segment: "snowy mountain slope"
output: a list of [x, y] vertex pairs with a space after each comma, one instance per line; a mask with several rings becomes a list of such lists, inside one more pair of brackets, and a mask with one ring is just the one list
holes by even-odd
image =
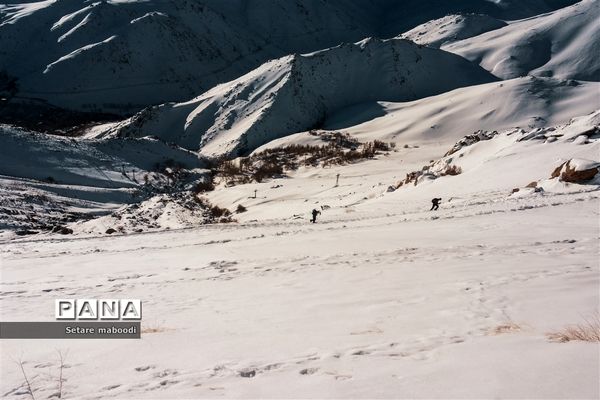
[[[0, 153], [2, 157], [0, 164], [0, 175], [40, 180], [44, 180], [49, 177], [54, 181], [66, 184], [84, 185], [109, 188], [138, 186], [130, 177], [126, 176], [121, 171], [126, 170], [128, 174], [137, 169], [140, 180], [143, 172], [151, 171], [157, 163], [163, 163], [169, 159], [182, 164], [191, 169], [204, 167], [205, 163], [194, 153], [173, 146], [169, 146], [158, 140], [149, 138], [98, 141], [90, 140], [85, 141], [51, 136], [0, 125]], [[31, 160], [24, 164], [23, 160]]]
[[[85, 111], [100, 111], [120, 114], [134, 112], [146, 105], [159, 103], [167, 99], [181, 99], [213, 86], [224, 77], [238, 76], [272, 53], [262, 49], [266, 44], [259, 39], [228, 23], [217, 13], [206, 7], [188, 1], [167, 3], [161, 2], [129, 2], [103, 1], [90, 3], [66, 2], [49, 2], [45, 8], [15, 16], [10, 14], [0, 26], [1, 67], [19, 78], [20, 97], [43, 98], [58, 106]], [[23, 46], [24, 42], [32, 45]], [[254, 55], [263, 52], [261, 56]]]
[[[377, 100], [408, 101], [440, 93], [459, 87], [494, 81], [493, 76], [461, 58], [438, 50], [420, 47], [408, 41], [367, 39], [356, 44], [345, 45], [316, 53], [290, 56], [270, 62], [236, 80], [219, 86], [188, 102], [176, 104], [167, 104], [145, 110], [128, 120], [109, 129], [104, 135], [125, 137], [155, 135], [191, 150], [198, 150], [207, 155], [243, 155], [274, 139], [313, 127], [337, 110], [350, 105]], [[446, 71], [444, 75], [437, 73], [441, 67]]]
[[[2, 320], [51, 320], [55, 297], [90, 295], [106, 298], [128, 294], [143, 301], [142, 339], [130, 341], [55, 340], [51, 349], [45, 341], [3, 340], [3, 355], [23, 355], [25, 372], [33, 375], [40, 364], [51, 374], [39, 374], [32, 384], [36, 398], [47, 398], [57, 391], [53, 373], [59, 369], [55, 347], [70, 351], [63, 398], [214, 398], [215, 392], [224, 398], [293, 397], [392, 398], [402, 392], [416, 398], [598, 398], [599, 358], [596, 341], [553, 342], [549, 336], [596, 315], [599, 299], [598, 236], [599, 185], [541, 182], [542, 191], [523, 187], [532, 181], [546, 180], [554, 168], [570, 157], [597, 159], [600, 139], [591, 134], [585, 142], [576, 139], [600, 124], [597, 112], [566, 124], [528, 132], [502, 132], [491, 139], [462, 148], [453, 161], [463, 166], [463, 174], [443, 177], [386, 193], [387, 186], [422, 164], [423, 149], [402, 149], [371, 161], [341, 167], [300, 169], [289, 178], [217, 189], [208, 195], [213, 203], [231, 207], [243, 203], [249, 210], [236, 216], [240, 223], [109, 236], [77, 233], [68, 237], [42, 234], [0, 242], [3, 278], [0, 287]], [[2, 357], [1, 391], [15, 398], [26, 399], [21, 369], [7, 356]], [[431, 197], [443, 197], [440, 211], [429, 211]], [[307, 222], [311, 208], [323, 209], [316, 224]], [[334, 186], [337, 173], [341, 173], [340, 185]]]
[[595, 0], [583, 0], [575, 5], [546, 14], [510, 23], [510, 25], [469, 39], [443, 46], [444, 50], [451, 51], [479, 64], [495, 75], [504, 79], [508, 79], [529, 74], [551, 77], [596, 81], [600, 81], [600, 23], [600, 4]]
[[392, 0], [375, 0], [385, 11], [379, 18], [379, 31], [383, 37], [391, 37], [407, 31], [421, 24], [450, 15], [474, 13], [488, 15], [492, 18], [509, 21], [534, 16], [571, 5], [577, 2], [568, 0], [466, 0], [455, 1], [437, 0], [406, 0], [402, 1]]
[[426, 22], [399, 36], [401, 38], [410, 40], [416, 43], [433, 47], [438, 48], [447, 43], [474, 37], [486, 32], [504, 27], [507, 23], [489, 16], [480, 14], [460, 14], [458, 15], [449, 15], [442, 18]]
[[[268, 182], [222, 187], [207, 195], [212, 202], [231, 209], [242, 203], [249, 211], [236, 217], [241, 221], [294, 219], [298, 215], [303, 216], [309, 207], [327, 205], [323, 218], [336, 220], [368, 218], [372, 213], [419, 212], [421, 217], [429, 219], [424, 209], [433, 197], [444, 197], [444, 203], [454, 198], [446, 207], [456, 212], [476, 201], [477, 197], [484, 194], [508, 198], [513, 188], [521, 188], [521, 195], [527, 193], [535, 197], [544, 195], [525, 188], [532, 181], [538, 182], [548, 194], [578, 191], [599, 193], [600, 179], [588, 185], [572, 185], [549, 179], [556, 168], [569, 159], [578, 158], [600, 162], [600, 110], [580, 117], [568, 118], [559, 124], [542, 124], [538, 127], [528, 127], [499, 129], [492, 139], [465, 146], [451, 155], [444, 157], [465, 135], [470, 135], [475, 131], [467, 130], [461, 136], [448, 129], [447, 137], [428, 141], [424, 140], [398, 141], [395, 150], [372, 161], [328, 168], [303, 168], [288, 172], [289, 178], [277, 179]], [[409, 173], [422, 170], [432, 160], [439, 160], [438, 164], [455, 165], [463, 169], [459, 175], [420, 181], [418, 185], [405, 185], [390, 193], [385, 192], [390, 185], [397, 185]], [[361, 140], [385, 137], [375, 132], [368, 136], [366, 127]], [[250, 198], [255, 189], [259, 192], [258, 199]], [[341, 175], [339, 187], [335, 185], [337, 173]], [[298, 140], [280, 144], [303, 143]], [[378, 126], [371, 125], [374, 132]]]
[[85, 1], [43, 1], [0, 5], [0, 70], [18, 78], [19, 98], [45, 100], [55, 105], [76, 110], [122, 114], [131, 114], [146, 106], [169, 101], [182, 101], [207, 90], [218, 84], [241, 76], [267, 60], [298, 52], [316, 51], [346, 42], [354, 42], [370, 36], [391, 37], [431, 18], [438, 18], [449, 12], [486, 12], [517, 17], [547, 11], [565, 2], [539, 0], [529, 6], [507, 6], [483, 0], [464, 1], [447, 4], [432, 0], [425, 2], [392, 2], [385, 0], [354, 2], [337, 0], [285, 1], [281, 0], [193, 1]]
[[125, 204], [142, 201], [152, 190], [160, 192], [174, 183], [169, 176], [169, 169], [185, 168], [188, 180], [194, 183], [206, 174], [206, 163], [196, 154], [150, 138], [107, 140], [100, 141], [67, 139], [0, 125], [0, 230], [26, 229], [62, 225], [70, 221], [89, 218], [98, 214], [105, 214]]
[[[303, 220], [269, 221], [107, 237], [63, 238], [44, 236], [0, 242], [3, 275], [1, 319], [52, 321], [54, 300], [60, 296], [112, 298], [128, 295], [144, 302], [141, 340], [53, 340], [50, 347], [47, 341], [3, 340], [0, 390], [19, 400], [27, 399], [22, 373], [10, 356], [22, 355], [26, 373], [37, 377], [32, 384], [36, 398], [48, 398], [56, 392], [59, 364], [56, 348], [69, 352], [62, 398], [98, 398], [322, 398], [395, 398], [400, 393], [415, 398], [598, 398], [599, 357], [596, 343], [577, 341], [554, 343], [547, 336], [593, 316], [600, 300], [596, 214], [598, 202], [597, 192], [509, 198], [503, 193], [480, 193], [457, 204], [444, 202], [438, 213], [428, 212], [429, 200], [409, 205], [396, 196], [383, 208], [373, 203], [359, 215], [348, 212], [343, 220], [325, 213], [316, 225]], [[329, 176], [311, 179], [324, 195], [332, 190]], [[342, 181], [365, 181], [359, 176]], [[39, 374], [36, 364], [50, 373]], [[272, 201], [270, 210], [281, 209]]]
[[[0, 51], [12, 52], [23, 82], [35, 82], [38, 96], [82, 109], [127, 112], [145, 103], [198, 91], [194, 88], [230, 75], [236, 80], [213, 87], [192, 100], [147, 108], [127, 121], [94, 126], [83, 138], [56, 137], [0, 124], [0, 321], [51, 321], [56, 298], [140, 298], [143, 303], [142, 337], [137, 341], [39, 340], [0, 340], [0, 393], [11, 399], [186, 398], [529, 398], [600, 399], [598, 343], [567, 336], [574, 325], [598, 321], [600, 275], [598, 248], [600, 193], [600, 81], [558, 78], [594, 74], [596, 63], [584, 50], [596, 50], [597, 33], [592, 21], [572, 10], [593, 12], [590, 3], [518, 22], [458, 43], [477, 42], [502, 32], [536, 53], [535, 28], [554, 43], [543, 72], [503, 81], [460, 56], [403, 40], [369, 39], [304, 55], [293, 54], [264, 63], [262, 58], [368, 31], [387, 32], [446, 10], [486, 12], [494, 18], [510, 20], [566, 3], [561, 0], [362, 0], [113, 0], [107, 1], [53, 0], [0, 5]], [[295, 143], [325, 144], [324, 137], [301, 131], [315, 127], [348, 134], [355, 140], [395, 142], [386, 150], [342, 165], [299, 163], [272, 177], [238, 182], [205, 168], [215, 165], [203, 155], [237, 155]], [[495, 35], [489, 52], [513, 52], [512, 43]], [[62, 87], [80, 92], [77, 96], [41, 92]], [[443, 198], [439, 210], [430, 212], [431, 198]], [[446, 40], [448, 32], [431, 31], [434, 40]], [[321, 210], [316, 223], [309, 222], [312, 209]], [[510, 70], [518, 71], [522, 59], [513, 58]], [[219, 167], [242, 165], [240, 158]], [[254, 61], [259, 67], [240, 77]], [[455, 26], [463, 35], [468, 24]]]
[[[398, 196], [403, 197], [412, 195], [403, 193], [413, 191], [415, 196], [426, 196], [442, 191], [448, 196], [455, 194], [462, 196], [475, 186], [480, 190], [506, 190], [507, 196], [512, 190], [517, 189], [511, 196], [540, 197], [550, 193], [563, 193], [580, 190], [597, 191], [600, 187], [600, 171], [592, 180], [575, 184], [564, 182], [557, 178], [552, 178], [553, 171], [559, 166], [569, 160], [575, 159], [586, 160], [591, 166], [599, 166], [600, 158], [600, 110], [587, 115], [571, 119], [567, 124], [529, 129], [509, 129], [495, 134], [488, 140], [484, 140], [468, 145], [458, 146], [430, 166], [417, 185], [409, 185], [401, 187]], [[448, 166], [458, 166], [462, 172], [455, 176], [435, 177], [435, 172]]]
[[[339, 111], [331, 116], [324, 122], [323, 127], [330, 130], [341, 130], [362, 141], [382, 140], [387, 142], [394, 141], [400, 146], [435, 146], [448, 147], [462, 137], [479, 130], [500, 130], [516, 127], [527, 129], [565, 123], [575, 115], [589, 113], [600, 108], [600, 84], [595, 82], [564, 81], [551, 78], [524, 77], [510, 80], [457, 89], [446, 93], [410, 102], [397, 103], [389, 102], [365, 103]], [[256, 151], [293, 144], [313, 143], [314, 137], [306, 131], [273, 141], [261, 147]]]

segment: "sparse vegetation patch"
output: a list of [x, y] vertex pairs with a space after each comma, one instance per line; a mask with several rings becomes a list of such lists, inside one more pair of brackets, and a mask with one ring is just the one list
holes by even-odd
[[[311, 167], [327, 167], [335, 165], [343, 165], [370, 159], [383, 152], [388, 152], [395, 148], [395, 143], [388, 143], [376, 140], [372, 142], [362, 143], [347, 133], [334, 131], [310, 131], [311, 135], [319, 137], [325, 144], [321, 145], [305, 145], [295, 144], [282, 147], [268, 149], [250, 156], [231, 160], [217, 160], [215, 163], [213, 176], [215, 180], [223, 182], [227, 185], [243, 184], [253, 182], [262, 182], [267, 179], [276, 178], [285, 176], [286, 172], [295, 170], [302, 166]], [[211, 186], [203, 183], [202, 191], [211, 191]]]

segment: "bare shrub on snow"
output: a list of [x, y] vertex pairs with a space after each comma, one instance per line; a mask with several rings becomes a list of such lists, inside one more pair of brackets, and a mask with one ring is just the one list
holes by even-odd
[[233, 222], [233, 219], [231, 217], [231, 213], [228, 209], [224, 208], [211, 204], [208, 200], [204, 198], [200, 198], [196, 197], [196, 202], [202, 206], [205, 210], [204, 215], [207, 219], [206, 223], [222, 223]]
[[[64, 369], [68, 368], [65, 362], [68, 351], [64, 352], [61, 350], [56, 350], [58, 355], [58, 376], [54, 376], [48, 372], [47, 377], [52, 380], [56, 379], [56, 383], [57, 391], [49, 396], [49, 398], [55, 397], [62, 400], [64, 394], [63, 385], [66, 380], [64, 377]], [[13, 360], [17, 365], [24, 379], [23, 385], [27, 391], [27, 395], [33, 400], [36, 400], [35, 393], [36, 389], [32, 386], [35, 379], [39, 378], [38, 374], [31, 379], [24, 367], [25, 363], [21, 358], [17, 360]]]
[[214, 190], [214, 185], [212, 181], [212, 179], [206, 179], [196, 183], [193, 189], [193, 193], [197, 194]]

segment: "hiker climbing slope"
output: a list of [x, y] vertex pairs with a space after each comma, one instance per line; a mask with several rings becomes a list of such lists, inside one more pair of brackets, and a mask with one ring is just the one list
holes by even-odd
[[443, 199], [441, 198], [435, 198], [433, 199], [432, 200], [432, 206], [430, 210], [430, 211], [434, 210], [438, 210], [439, 208], [439, 202]]
[[311, 222], [313, 223], [317, 223], [316, 222], [317, 215], [321, 214], [321, 212], [315, 209], [313, 209], [312, 212], [312, 218]]

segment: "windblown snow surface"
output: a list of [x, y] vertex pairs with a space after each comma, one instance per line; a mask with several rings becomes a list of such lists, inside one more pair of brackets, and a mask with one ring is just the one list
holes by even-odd
[[[598, 341], [562, 340], [569, 328], [578, 325], [598, 330], [600, 303], [600, 84], [596, 77], [597, 0], [577, 3], [556, 1], [480, 1], [433, 7], [451, 14], [477, 12], [508, 25], [448, 45], [444, 32], [432, 30], [432, 39], [444, 41], [441, 50], [398, 39], [365, 39], [356, 43], [301, 50], [299, 55], [284, 49], [265, 64], [238, 69], [233, 59], [217, 55], [211, 68], [226, 67], [222, 85], [154, 93], [123, 91], [123, 101], [153, 106], [124, 121], [91, 127], [83, 137], [64, 138], [0, 124], [0, 321], [53, 321], [55, 298], [138, 298], [144, 303], [141, 340], [3, 340], [0, 344], [0, 394], [7, 399], [279, 398], [600, 399], [600, 350]], [[171, 2], [114, 0], [105, 2], [51, 1], [0, 5], [0, 30], [22, 39], [55, 26], [56, 35], [31, 44], [32, 59], [55, 62], [41, 81], [46, 89], [61, 82], [78, 65], [94, 77], [96, 67], [116, 68], [113, 57], [136, 48], [123, 45], [123, 37], [145, 38], [134, 24], [155, 27], [156, 50], [192, 56], [168, 45], [171, 31], [192, 26], [208, 41], [219, 30], [242, 54], [255, 48], [243, 25], [209, 22], [218, 15], [238, 15], [238, 6], [246, 3], [249, 21], [273, 21], [284, 10], [293, 14], [290, 31], [274, 23], [277, 38], [295, 35], [322, 5], [346, 12], [319, 14], [357, 24], [351, 36], [378, 20], [377, 13], [358, 23], [366, 6], [351, 2], [277, 2], [204, 2]], [[305, 165], [259, 182], [233, 184], [217, 175], [214, 190], [200, 191], [215, 172], [213, 156], [247, 156], [292, 145], [324, 146], [326, 134], [347, 134], [361, 143], [380, 141], [394, 144], [370, 158], [345, 165]], [[374, 0], [370, 3], [389, 10], [378, 31], [414, 28], [437, 2]], [[205, 16], [206, 25], [181, 25], [173, 22], [192, 10]], [[174, 58], [173, 69], [194, 71], [200, 61]], [[535, 37], [551, 47], [541, 60], [522, 50], [537, 51]], [[87, 29], [111, 33], [93, 42], [81, 39]], [[307, 36], [295, 36], [295, 46], [307, 41], [324, 33], [307, 30]], [[64, 96], [65, 104], [87, 104], [88, 98]], [[443, 14], [430, 16], [430, 26], [443, 26]], [[442, 198], [439, 210], [430, 212], [431, 198]], [[256, 43], [273, 45], [272, 39], [256, 34]], [[8, 46], [0, 37], [0, 51], [26, 51]], [[125, 69], [115, 82], [129, 84]], [[309, 222], [312, 209], [320, 210], [316, 223]], [[152, 60], [147, 46], [138, 60]], [[84, 89], [75, 74], [68, 84]], [[176, 93], [181, 103], [163, 103]], [[226, 207], [233, 215], [214, 217]], [[97, 101], [114, 102], [114, 93]], [[61, 49], [72, 41], [69, 54]]]

